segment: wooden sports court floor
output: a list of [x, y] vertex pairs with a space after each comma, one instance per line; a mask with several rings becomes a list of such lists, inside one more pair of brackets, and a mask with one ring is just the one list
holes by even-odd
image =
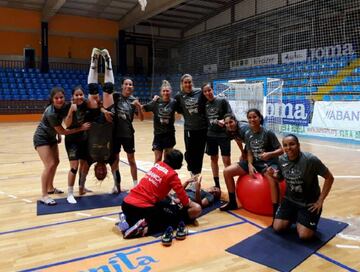
[[[23, 123], [0, 123], [0, 271], [38, 270], [43, 271], [206, 271], [274, 271], [269, 268], [234, 255], [227, 253], [225, 249], [254, 234], [270, 224], [270, 218], [257, 216], [239, 209], [234, 215], [216, 210], [200, 218], [198, 226], [189, 226], [192, 233], [185, 241], [174, 241], [172, 247], [166, 248], [161, 245], [159, 238], [148, 237], [126, 241], [114, 231], [113, 227], [118, 217], [119, 207], [107, 208], [40, 216], [36, 216], [36, 201], [40, 195], [40, 176], [42, 169], [42, 164], [32, 146], [32, 136], [37, 124], [33, 121]], [[302, 150], [312, 152], [322, 159], [336, 177], [332, 190], [325, 203], [323, 217], [354, 223], [347, 230], [352, 235], [338, 235], [294, 270], [297, 271], [360, 271], [360, 245], [359, 236], [360, 198], [360, 146], [305, 138], [301, 140]], [[136, 138], [136, 157], [139, 169], [138, 174], [140, 179], [153, 162], [153, 154], [151, 150], [152, 134], [152, 121], [139, 122], [135, 120]], [[56, 187], [66, 190], [68, 165], [64, 144], [60, 144], [60, 161], [55, 180]], [[112, 177], [101, 183], [96, 182], [92, 172], [86, 185], [97, 193], [108, 193], [112, 186]], [[203, 187], [209, 186], [213, 184], [209, 159], [205, 155], [203, 174]], [[125, 163], [120, 163], [123, 189], [131, 189], [131, 182], [129, 168]], [[182, 126], [177, 126], [177, 149], [184, 150]], [[237, 161], [239, 157], [238, 148], [233, 144], [232, 161]], [[185, 167], [178, 172], [183, 180], [189, 176]], [[126, 156], [121, 152], [121, 159], [126, 162]], [[222, 189], [226, 188], [222, 178]], [[245, 223], [239, 216], [246, 219]]]

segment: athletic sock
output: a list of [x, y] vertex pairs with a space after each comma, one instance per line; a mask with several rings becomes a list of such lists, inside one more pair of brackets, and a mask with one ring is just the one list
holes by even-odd
[[93, 83], [98, 83], [98, 61], [99, 49], [95, 48], [94, 47], [92, 51], [90, 67], [88, 77], [88, 84]]
[[275, 218], [276, 212], [279, 206], [279, 203], [274, 203], [272, 204], [273, 208], [273, 220]]
[[138, 181], [137, 180], [133, 180], [133, 182], [134, 188], [138, 183]]
[[219, 188], [220, 188], [220, 186], [219, 177], [213, 177], [215, 184], [216, 187]]
[[109, 82], [114, 83], [114, 77], [112, 67], [112, 63], [110, 55], [107, 49], [103, 49], [101, 52], [102, 55], [105, 61], [105, 66], [104, 81], [105, 83]]
[[118, 190], [120, 192], [121, 176], [119, 170], [116, 170], [112, 172], [114, 181], [114, 185]]
[[229, 202], [235, 204], [237, 204], [236, 200], [236, 196], [235, 192], [230, 192], [228, 193], [229, 197]]
[[73, 190], [73, 186], [68, 186], [68, 194], [67, 199], [68, 203], [72, 204], [76, 204], [77, 202], [75, 198], [74, 199]]

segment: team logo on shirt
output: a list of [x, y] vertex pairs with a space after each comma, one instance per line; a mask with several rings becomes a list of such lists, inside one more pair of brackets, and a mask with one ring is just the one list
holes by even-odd
[[295, 168], [291, 168], [284, 171], [284, 176], [287, 182], [287, 184], [290, 190], [291, 191], [295, 193], [302, 193], [303, 191], [302, 185], [303, 185], [302, 173], [299, 169]]
[[185, 106], [189, 113], [190, 114], [194, 114], [198, 113], [198, 100], [199, 99], [190, 97], [184, 100]]
[[260, 156], [264, 151], [264, 141], [261, 139], [254, 139], [250, 141], [250, 147], [253, 153], [254, 157], [258, 160], [262, 159], [260, 157]]
[[212, 107], [208, 106], [206, 110], [208, 117], [208, 118], [210, 125], [217, 125], [218, 123], [218, 109], [216, 107]]
[[[160, 122], [162, 124], [169, 124], [169, 120], [171, 116], [172, 110], [168, 105], [166, 105], [164, 106], [159, 108], [158, 111]], [[161, 104], [160, 106], [162, 106]]]

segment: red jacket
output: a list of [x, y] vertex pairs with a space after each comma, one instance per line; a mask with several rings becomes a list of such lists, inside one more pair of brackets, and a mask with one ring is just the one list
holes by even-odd
[[169, 166], [163, 162], [157, 162], [150, 170], [140, 181], [138, 185], [131, 190], [124, 200], [127, 203], [137, 207], [150, 207], [154, 206], [156, 202], [163, 200], [167, 196], [171, 189], [175, 191], [183, 206], [187, 206], [189, 203], [189, 199], [182, 185], [177, 173]]

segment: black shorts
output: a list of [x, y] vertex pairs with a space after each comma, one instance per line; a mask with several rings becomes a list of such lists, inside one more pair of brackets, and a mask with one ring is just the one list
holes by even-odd
[[173, 132], [168, 132], [170, 133], [156, 134], [155, 133], [154, 137], [152, 145], [152, 149], [153, 151], [156, 150], [163, 151], [164, 149], [173, 148], [176, 144], [175, 133]]
[[[268, 167], [272, 167], [274, 169], [278, 169], [278, 165], [276, 163], [270, 162], [257, 161], [252, 163], [257, 172], [262, 173], [264, 173]], [[249, 173], [248, 162], [249, 161], [242, 160], [238, 162], [238, 164], [242, 169], [248, 173]]]
[[125, 152], [131, 154], [135, 152], [135, 148], [134, 135], [131, 137], [116, 137], [113, 144], [114, 148], [113, 149], [115, 154], [119, 153], [121, 149], [121, 145], [122, 146]]
[[284, 198], [281, 203], [276, 213], [275, 218], [276, 219], [286, 220], [291, 222], [292, 223], [298, 223], [310, 229], [315, 231], [317, 227], [321, 214], [321, 210], [319, 214], [315, 212], [309, 212], [308, 207], [304, 207], [297, 204], [285, 198]]
[[122, 206], [122, 211], [124, 212], [127, 221], [130, 226], [134, 225], [137, 221], [144, 218], [149, 226], [148, 234], [153, 234], [165, 231], [168, 226], [176, 227], [180, 221], [189, 222], [187, 208], [181, 208], [180, 206], [171, 204], [171, 202], [168, 198], [163, 201], [161, 201], [150, 207], [139, 207], [126, 203], [126, 201], [123, 201]]
[[230, 156], [231, 154], [231, 142], [230, 138], [226, 137], [213, 137], [209, 136], [207, 137], [206, 148], [206, 153], [211, 156], [218, 155], [218, 149], [220, 146], [221, 156]]
[[70, 161], [73, 160], [85, 159], [86, 158], [87, 150], [87, 142], [85, 141], [71, 141], [66, 139], [66, 136], [65, 138], [65, 147], [67, 152], [68, 158]]
[[58, 143], [56, 137], [47, 137], [35, 134], [34, 133], [33, 140], [33, 144], [35, 149], [40, 146], [42, 146], [47, 145], [52, 146]]

